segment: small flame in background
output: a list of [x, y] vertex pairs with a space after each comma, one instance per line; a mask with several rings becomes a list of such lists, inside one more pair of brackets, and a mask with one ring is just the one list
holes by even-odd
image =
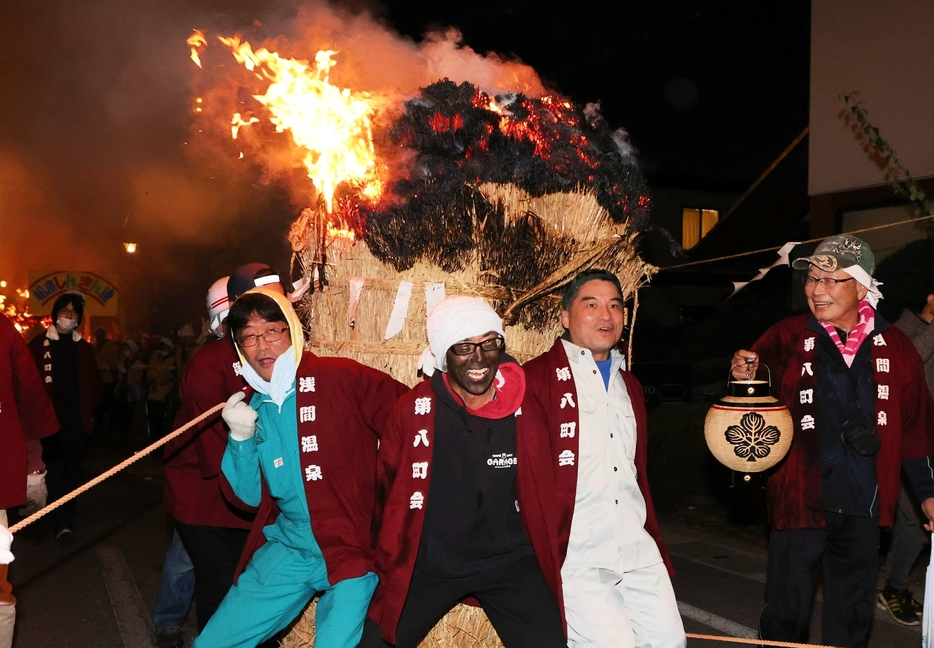
[[[0, 292], [0, 314], [4, 315], [11, 320], [15, 328], [21, 333], [25, 333], [42, 320], [46, 326], [51, 326], [51, 318], [33, 315], [28, 310], [29, 289], [15, 289], [15, 297]], [[0, 280], [0, 288], [6, 288], [8, 282]]]
[[207, 41], [204, 35], [200, 30], [194, 29], [192, 36], [189, 37], [186, 42], [190, 46], [191, 50], [190, 58], [199, 68], [203, 67], [199, 55], [207, 46]]
[[[328, 50], [317, 51], [314, 63], [283, 57], [264, 48], [253, 50], [250, 44], [235, 37], [218, 37], [230, 49], [236, 60], [259, 79], [270, 81], [265, 93], [252, 96], [269, 111], [269, 119], [275, 126], [277, 132], [289, 132], [295, 144], [305, 152], [302, 160], [308, 176], [324, 199], [328, 213], [334, 213], [334, 194], [339, 184], [346, 183], [355, 187], [359, 194], [375, 202], [382, 193], [382, 184], [378, 174], [372, 134], [372, 118], [377, 104], [369, 95], [334, 86], [329, 81], [330, 70], [336, 63], [333, 58], [336, 52]], [[236, 139], [241, 128], [259, 122], [257, 117], [246, 118], [240, 113], [234, 113], [231, 122], [231, 136]]]

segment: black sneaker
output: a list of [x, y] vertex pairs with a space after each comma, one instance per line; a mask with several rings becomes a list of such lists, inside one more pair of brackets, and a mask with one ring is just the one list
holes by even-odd
[[923, 604], [914, 598], [909, 589], [907, 592], [907, 597], [910, 605], [909, 609], [912, 609], [916, 614], [920, 618], [923, 612]]
[[914, 609], [912, 596], [908, 590], [897, 590], [887, 587], [878, 593], [878, 604], [880, 608], [887, 610], [898, 623], [911, 626], [920, 624], [920, 620]]
[[180, 648], [184, 643], [184, 635], [180, 627], [175, 626], [164, 628], [158, 628], [156, 631], [156, 646], [159, 648]]

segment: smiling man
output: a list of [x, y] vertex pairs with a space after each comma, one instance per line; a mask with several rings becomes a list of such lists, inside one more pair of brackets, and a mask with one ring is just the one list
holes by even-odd
[[559, 608], [535, 555], [542, 549], [547, 559], [548, 544], [543, 535], [526, 531], [522, 522], [527, 509], [538, 510], [538, 503], [517, 493], [517, 481], [530, 451], [516, 436], [516, 420], [525, 389], [524, 374], [516, 361], [504, 354], [505, 336], [502, 321], [487, 303], [472, 297], [461, 296], [444, 299], [432, 310], [427, 324], [430, 349], [423, 357], [423, 371], [431, 376], [398, 401], [379, 450], [378, 477], [380, 488], [377, 521], [379, 530], [375, 561], [380, 583], [373, 600], [361, 646], [415, 648], [445, 614], [468, 595], [479, 601], [506, 647], [544, 648], [566, 646]]
[[348, 359], [317, 356], [303, 349], [302, 325], [285, 296], [267, 288], [254, 288], [236, 300], [225, 323], [242, 361], [243, 378], [256, 391], [248, 406], [241, 391], [230, 398], [222, 414], [231, 434], [220, 466], [234, 493], [247, 505], [259, 508], [247, 544], [248, 564], [194, 643], [197, 648], [253, 647], [276, 634], [301, 614], [315, 593], [321, 594], [317, 609], [315, 647], [352, 648], [360, 640], [365, 614], [377, 580], [373, 568], [370, 530], [375, 497], [375, 471], [377, 440], [395, 401], [407, 388], [385, 374]]
[[824, 566], [823, 644], [854, 647], [867, 646], [874, 607], [880, 526], [891, 527], [898, 498], [901, 467], [909, 476], [929, 521], [934, 515], [934, 473], [927, 457], [934, 452], [934, 402], [926, 387], [922, 360], [906, 335], [886, 322], [874, 308], [881, 294], [873, 277], [874, 257], [867, 244], [854, 236], [838, 235], [822, 240], [812, 256], [795, 260], [792, 267], [808, 272], [802, 279], [811, 314], [788, 318], [772, 326], [749, 350], [740, 350], [732, 357], [732, 374], [735, 379], [754, 378], [761, 363], [769, 367], [775, 395], [790, 409], [795, 428], [789, 452], [768, 480], [768, 504], [771, 528], [764, 608], [760, 618], [761, 639], [807, 642], [818, 567]]
[[[686, 639], [666, 564], [667, 557], [654, 512], [646, 474], [647, 436], [643, 389], [633, 375], [624, 369], [624, 358], [616, 348], [622, 338], [624, 305], [619, 279], [611, 272], [595, 269], [582, 272], [569, 283], [562, 298], [561, 322], [567, 332], [547, 352], [524, 365], [529, 385], [519, 421], [519, 436], [536, 440], [532, 446], [546, 449], [539, 458], [547, 462], [554, 478], [546, 491], [544, 478], [536, 482], [549, 511], [550, 536], [555, 541], [552, 579], [560, 582], [570, 647], [596, 646], [672, 648], [685, 646]], [[540, 476], [549, 474], [537, 465], [533, 467]]]

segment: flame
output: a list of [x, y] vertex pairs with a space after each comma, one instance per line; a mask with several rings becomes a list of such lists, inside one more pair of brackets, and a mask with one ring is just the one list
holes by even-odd
[[252, 117], [247, 120], [243, 120], [241, 113], [234, 113], [231, 122], [231, 131], [232, 139], [238, 139], [239, 129], [244, 126], [247, 126], [260, 121], [258, 118]]
[[328, 239], [341, 238], [346, 238], [351, 240], [355, 240], [355, 234], [353, 230], [337, 226], [329, 222], [327, 228], [327, 235]]
[[[22, 302], [19, 308], [15, 303], [8, 303], [8, 295], [0, 293], [0, 313], [10, 319], [17, 331], [24, 333], [41, 321], [44, 321], [47, 327], [51, 325], [51, 318], [47, 317], [37, 316], [29, 313], [28, 304], [29, 293], [28, 289], [15, 289], [15, 292]], [[0, 288], [6, 288], [9, 283], [5, 281], [0, 281]]]
[[199, 55], [207, 46], [207, 41], [203, 33], [197, 29], [193, 29], [193, 34], [188, 38], [186, 42], [191, 48], [190, 58], [199, 68], [203, 68]]
[[[289, 131], [295, 144], [304, 150], [303, 162], [308, 176], [324, 199], [329, 213], [333, 213], [334, 193], [341, 183], [353, 184], [360, 194], [374, 200], [383, 192], [378, 174], [373, 143], [371, 122], [376, 102], [366, 93], [357, 93], [329, 84], [329, 72], [336, 62], [331, 58], [337, 52], [324, 50], [316, 54], [314, 63], [281, 57], [277, 53], [261, 48], [254, 51], [248, 42], [241, 42], [239, 35], [231, 38], [219, 37], [220, 41], [229, 47], [235, 59], [260, 79], [271, 81], [265, 93], [253, 95], [269, 112], [269, 118], [279, 132]], [[236, 138], [240, 127], [260, 121], [254, 117], [245, 121], [238, 112], [232, 119], [231, 135]]]

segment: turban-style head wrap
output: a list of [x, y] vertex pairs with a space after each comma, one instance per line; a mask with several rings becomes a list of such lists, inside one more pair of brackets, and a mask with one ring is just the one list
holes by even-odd
[[504, 327], [502, 320], [489, 304], [478, 298], [466, 296], [452, 296], [441, 301], [432, 310], [427, 319], [427, 334], [429, 346], [423, 353], [420, 360], [421, 368], [424, 374], [430, 376], [437, 369], [443, 372], [447, 371], [446, 352], [457, 342], [493, 331], [505, 337]]

